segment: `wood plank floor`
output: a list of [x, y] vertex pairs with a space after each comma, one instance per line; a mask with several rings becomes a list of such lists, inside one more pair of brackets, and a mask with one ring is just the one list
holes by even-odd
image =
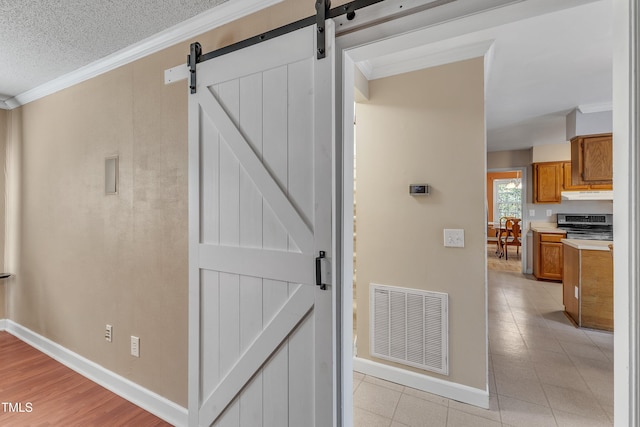
[[515, 248], [508, 248], [509, 252], [509, 259], [507, 260], [503, 257], [499, 258], [496, 253], [496, 243], [487, 244], [487, 261], [489, 270], [499, 271], [520, 272], [522, 271], [522, 251], [520, 250], [517, 256]]
[[0, 427], [47, 426], [171, 426], [166, 422], [82, 376], [20, 340], [7, 332], [0, 332]]

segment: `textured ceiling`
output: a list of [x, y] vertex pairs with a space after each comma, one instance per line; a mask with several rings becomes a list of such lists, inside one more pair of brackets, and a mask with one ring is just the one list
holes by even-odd
[[599, 108], [603, 110], [611, 108], [613, 89], [613, 53], [612, 0], [584, 1], [576, 6], [538, 15], [477, 31], [472, 31], [460, 36], [363, 61], [372, 72], [379, 70], [383, 77], [385, 70], [397, 70], [397, 66], [404, 61], [409, 66], [419, 62], [421, 56], [436, 63], [444, 52], [476, 46], [484, 47], [489, 43], [493, 44], [486, 95], [487, 142], [489, 151], [529, 148], [536, 145], [563, 142], [565, 138], [565, 116], [576, 107]]
[[[612, 103], [612, 56], [613, 48], [611, 0], [585, 0], [580, 6], [518, 21], [481, 31], [472, 31], [458, 40], [461, 45], [491, 40], [495, 41], [487, 94], [488, 147], [490, 151], [529, 147], [562, 139], [564, 118], [568, 111], [580, 105]], [[4, 101], [130, 46], [204, 12], [228, 0], [104, 0], [100, 1], [64, 0], [0, 0], [0, 109]]]
[[197, 15], [222, 3], [227, 0], [105, 0], [97, 1], [75, 0], [0, 0], [0, 101], [19, 94], [104, 57]]

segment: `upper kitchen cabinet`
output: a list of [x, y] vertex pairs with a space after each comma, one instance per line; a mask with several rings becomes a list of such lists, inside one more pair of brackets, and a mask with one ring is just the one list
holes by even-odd
[[533, 203], [561, 203], [561, 192], [563, 188], [563, 162], [542, 162], [542, 163], [533, 163]]
[[612, 133], [604, 134], [580, 136], [574, 137], [571, 141], [571, 150], [572, 170], [571, 177], [572, 185], [591, 185], [593, 189], [607, 189], [612, 186], [613, 180], [613, 164], [612, 141]]
[[587, 184], [578, 184], [574, 185], [572, 181], [572, 166], [571, 162], [563, 162], [563, 187], [565, 191], [581, 191], [590, 190], [591, 186]]
[[533, 203], [538, 203], [549, 204], [562, 202], [562, 191], [577, 191], [612, 190], [612, 182], [604, 183], [577, 183], [572, 179], [573, 173], [573, 167], [571, 162], [566, 161], [562, 162], [545, 162], [533, 164]]

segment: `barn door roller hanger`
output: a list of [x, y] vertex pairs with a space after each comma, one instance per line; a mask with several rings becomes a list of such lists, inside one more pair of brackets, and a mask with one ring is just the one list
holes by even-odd
[[189, 69], [190, 85], [191, 94], [196, 93], [197, 89], [197, 74], [196, 70], [197, 64], [274, 38], [317, 23], [317, 59], [323, 59], [326, 55], [326, 41], [325, 26], [326, 19], [330, 19], [345, 15], [348, 21], [353, 20], [356, 16], [356, 10], [384, 1], [385, 0], [356, 0], [330, 10], [330, 0], [316, 0], [315, 4], [316, 10], [316, 15], [308, 17], [284, 26], [216, 50], [205, 54], [202, 53], [201, 43], [195, 42], [190, 45], [190, 52], [187, 58], [187, 65]]
[[325, 32], [326, 18], [329, 12], [330, 0], [316, 0], [316, 13], [317, 35], [317, 59], [321, 59], [325, 58], [326, 54], [326, 39]]

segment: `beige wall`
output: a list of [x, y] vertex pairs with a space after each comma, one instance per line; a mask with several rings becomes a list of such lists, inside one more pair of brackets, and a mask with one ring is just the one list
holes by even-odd
[[[137, 62], [22, 107], [23, 134], [22, 141], [20, 267], [9, 294], [9, 315], [12, 320], [101, 365], [181, 404], [186, 403], [187, 252], [186, 101], [185, 88], [180, 85], [164, 86], [159, 72], [173, 63], [170, 56], [158, 55]], [[115, 154], [120, 156], [120, 194], [111, 197], [104, 194], [104, 158]], [[140, 336], [141, 357], [137, 359], [129, 355], [129, 335]], [[108, 344], [103, 338], [106, 323], [113, 324], [114, 341]]]
[[[10, 142], [23, 153], [20, 162], [20, 224], [15, 250], [18, 254], [16, 278], [7, 295], [8, 318], [91, 360], [183, 406], [187, 405], [187, 261], [187, 82], [164, 86], [164, 70], [185, 62], [189, 41], [14, 110], [17, 116], [22, 113], [22, 136], [17, 131]], [[279, 5], [196, 38], [206, 52], [313, 14], [314, 3], [288, 0]], [[114, 197], [104, 195], [104, 158], [115, 154], [120, 155], [120, 193]], [[129, 335], [139, 335], [141, 358], [134, 358], [129, 355]], [[113, 324], [113, 343], [107, 343], [103, 337], [106, 323]]]
[[[485, 208], [486, 156], [484, 114], [483, 58], [470, 60], [370, 82], [370, 101], [357, 105], [357, 196], [357, 243], [357, 328], [358, 356], [369, 359], [369, 283], [412, 288], [449, 293], [449, 336], [450, 376], [443, 376], [400, 365], [396, 366], [480, 389], [486, 389], [486, 325], [485, 284], [486, 270], [485, 249], [486, 215]], [[443, 246], [443, 231], [446, 227], [465, 229], [465, 248], [447, 248]], [[408, 194], [409, 183], [426, 183], [432, 185], [432, 195], [424, 197], [413, 197]]]
[[571, 160], [571, 142], [563, 142], [565, 143], [549, 144], [540, 145], [532, 147], [532, 163], [554, 161]]
[[523, 149], [521, 150], [511, 150], [491, 152], [487, 152], [487, 167], [489, 170], [494, 169], [503, 169], [517, 167], [527, 167], [531, 165], [532, 161], [532, 149]]

